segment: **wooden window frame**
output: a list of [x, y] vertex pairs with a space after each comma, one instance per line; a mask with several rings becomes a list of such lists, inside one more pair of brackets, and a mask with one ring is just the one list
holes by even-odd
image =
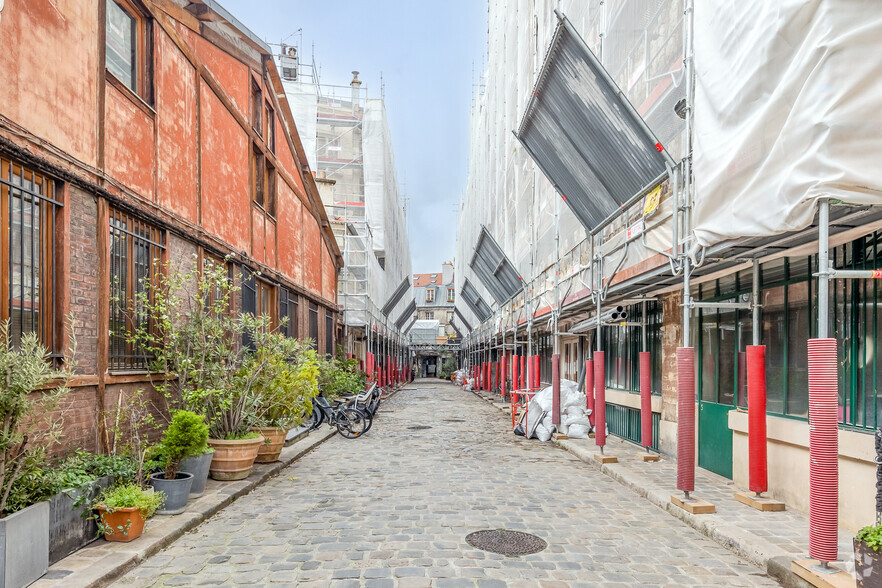
[[252, 77], [251, 84], [251, 123], [253, 130], [260, 136], [264, 138], [262, 118], [262, 112], [264, 105], [263, 93], [260, 85], [254, 77]]
[[107, 41], [106, 22], [101, 24], [104, 30], [105, 72], [106, 79], [122, 90], [150, 105], [153, 105], [152, 62], [153, 47], [152, 36], [152, 22], [147, 11], [131, 0], [105, 0], [105, 15], [107, 11], [107, 5], [114, 3], [135, 20], [136, 33], [135, 37], [134, 58], [135, 72], [133, 78], [134, 88], [129, 86], [115, 75], [107, 66], [106, 54], [107, 50]]
[[266, 198], [266, 181], [265, 177], [266, 173], [266, 158], [263, 152], [257, 144], [253, 144], [250, 160], [251, 174], [251, 187], [252, 201], [263, 209], [265, 208]]
[[[256, 312], [258, 317], [265, 315], [270, 316], [270, 324], [271, 328], [277, 328], [279, 323], [278, 320], [278, 297], [275, 284], [262, 280], [258, 279], [256, 281], [257, 294], [256, 303], [257, 308]], [[266, 299], [263, 298], [266, 294]]]
[[[53, 358], [61, 357], [63, 333], [63, 321], [57, 320], [62, 312], [60, 308], [62, 296], [58, 289], [62, 282], [57, 275], [60, 261], [56, 238], [57, 231], [62, 224], [63, 204], [56, 195], [61, 192], [56, 180], [5, 157], [0, 157], [0, 262], [0, 320], [11, 320], [14, 306], [15, 289], [11, 283], [13, 277], [10, 270], [14, 266], [12, 221], [15, 214], [13, 199], [18, 192], [21, 248], [19, 265], [23, 266], [26, 244], [24, 230], [24, 219], [27, 214], [33, 220], [36, 210], [39, 217], [39, 234], [34, 238], [34, 227], [32, 222], [30, 243], [31, 271], [30, 299], [33, 303], [35, 293], [39, 300], [37, 325], [31, 312], [30, 328], [25, 328], [23, 312], [19, 314], [19, 333], [37, 332], [41, 341], [48, 349]], [[19, 306], [23, 310], [24, 300], [25, 280], [21, 279], [19, 287]], [[35, 258], [40, 259], [35, 272], [33, 262]], [[14, 335], [10, 324], [10, 337]]]
[[263, 136], [267, 148], [270, 152], [275, 153], [275, 113], [273, 108], [269, 101], [265, 101], [264, 106], [264, 131]]
[[435, 301], [435, 289], [433, 288], [427, 288], [426, 291], [426, 303], [434, 303]]

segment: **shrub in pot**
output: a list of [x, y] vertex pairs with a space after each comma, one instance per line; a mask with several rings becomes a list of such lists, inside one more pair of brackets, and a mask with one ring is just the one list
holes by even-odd
[[882, 525], [863, 527], [854, 538], [855, 564], [855, 571], [857, 588], [866, 588], [882, 586]]
[[94, 508], [98, 513], [98, 533], [104, 536], [106, 540], [116, 542], [128, 542], [138, 538], [143, 532], [145, 521], [151, 517], [163, 503], [165, 499], [164, 493], [142, 488], [139, 483], [130, 483], [115, 486], [104, 491], [97, 499]]
[[190, 499], [201, 497], [204, 492], [209, 473], [210, 465], [213, 459], [214, 450], [208, 446], [207, 442], [195, 456], [190, 456], [181, 461], [180, 471], [189, 473], [193, 475], [192, 483], [190, 491]]
[[256, 387], [258, 399], [253, 430], [260, 433], [266, 440], [260, 448], [256, 459], [256, 463], [270, 463], [279, 459], [288, 431], [301, 423], [311, 409], [311, 402], [318, 392], [317, 378], [318, 374], [318, 363], [315, 351], [299, 340], [284, 337], [278, 334], [271, 334], [262, 338], [261, 347], [256, 350], [256, 356], [268, 356], [262, 366]]
[[[68, 370], [57, 370], [47, 359], [49, 353], [33, 332], [13, 337], [8, 320], [0, 323], [0, 422], [2, 426], [0, 437], [0, 560], [3, 585], [28, 585], [47, 572], [49, 553], [49, 490], [40, 483], [29, 485], [23, 475], [45, 461], [46, 449], [58, 440], [62, 424], [59, 408], [60, 402], [68, 392], [66, 385], [52, 386], [55, 381], [66, 382], [72, 373]], [[74, 344], [72, 340], [64, 365], [73, 365]]]
[[207, 443], [208, 429], [203, 417], [190, 411], [180, 410], [174, 412], [172, 419], [159, 444], [164, 463], [164, 471], [150, 475], [151, 486], [165, 495], [165, 504], [156, 512], [161, 515], [179, 514], [184, 511], [189, 497], [194, 474], [180, 471], [181, 462], [184, 458], [197, 455]]

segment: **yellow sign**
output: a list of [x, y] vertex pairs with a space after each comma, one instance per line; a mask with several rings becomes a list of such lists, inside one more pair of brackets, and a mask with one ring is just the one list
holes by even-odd
[[644, 206], [644, 218], [648, 218], [657, 212], [660, 204], [661, 192], [661, 186], [658, 186], [645, 197]]

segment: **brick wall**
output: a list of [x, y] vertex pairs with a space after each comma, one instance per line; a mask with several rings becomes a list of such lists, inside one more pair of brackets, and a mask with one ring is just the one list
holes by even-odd
[[95, 375], [97, 366], [98, 310], [98, 249], [96, 228], [97, 218], [97, 202], [95, 197], [71, 186], [69, 193], [71, 202], [67, 203], [70, 222], [69, 249], [69, 268], [70, 307], [68, 311], [74, 315], [74, 330], [77, 342], [77, 357], [78, 371], [83, 374]]

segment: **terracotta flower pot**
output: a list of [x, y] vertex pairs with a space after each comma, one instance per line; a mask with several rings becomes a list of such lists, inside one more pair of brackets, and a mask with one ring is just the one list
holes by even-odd
[[115, 508], [110, 513], [105, 506], [97, 506], [102, 525], [105, 529], [104, 537], [107, 541], [116, 542], [128, 542], [138, 538], [143, 532], [145, 521], [144, 515], [137, 507]]
[[209, 439], [207, 444], [215, 450], [209, 472], [212, 479], [223, 481], [229, 481], [245, 479], [250, 475], [255, 459], [260, 448], [264, 443], [264, 436], [252, 439], [232, 440]]
[[882, 551], [875, 551], [862, 541], [855, 538], [854, 541], [855, 565], [856, 588], [869, 588], [882, 585]]
[[263, 428], [253, 428], [252, 431], [258, 432], [268, 441], [261, 445], [254, 463], [271, 463], [277, 461], [284, 446], [288, 430], [280, 427], [265, 427]]

